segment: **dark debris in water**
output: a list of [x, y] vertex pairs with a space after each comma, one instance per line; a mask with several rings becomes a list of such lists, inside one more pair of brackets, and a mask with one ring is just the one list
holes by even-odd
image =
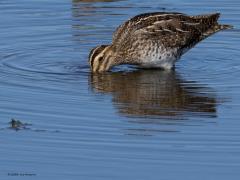
[[32, 128], [32, 124], [30, 123], [25, 123], [19, 120], [17, 120], [13, 118], [12, 118], [10, 122], [8, 124], [10, 125], [6, 128], [1, 128], [0, 130], [9, 129], [16, 130], [14, 131], [24, 130], [28, 130], [38, 132], [61, 132], [58, 130], [50, 131], [42, 129], [36, 129]]
[[20, 120], [15, 120], [13, 117], [10, 122], [9, 121], [10, 127], [8, 128], [12, 129], [17, 130], [15, 131], [26, 129], [31, 129], [28, 127], [33, 125], [32, 124], [26, 123], [21, 122]]

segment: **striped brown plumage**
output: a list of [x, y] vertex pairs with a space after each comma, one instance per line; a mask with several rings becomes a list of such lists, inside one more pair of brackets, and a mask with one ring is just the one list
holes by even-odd
[[185, 14], [174, 12], [154, 12], [152, 13], [147, 13], [138, 15], [125, 22], [117, 28], [113, 36], [112, 44], [98, 46], [91, 51], [89, 55], [89, 63], [93, 72], [101, 72], [108, 71], [112, 67], [121, 64], [133, 64], [148, 68], [159, 68], [170, 69], [174, 67], [174, 63], [187, 51], [204, 39], [221, 30], [232, 28], [232, 26], [219, 24], [217, 21], [220, 15], [219, 13], [193, 16], [189, 16]]

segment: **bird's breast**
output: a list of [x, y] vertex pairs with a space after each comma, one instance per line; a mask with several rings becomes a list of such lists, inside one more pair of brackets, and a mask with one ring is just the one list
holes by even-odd
[[148, 48], [143, 48], [140, 54], [140, 59], [141, 63], [139, 64], [143, 67], [148, 68], [160, 68], [169, 69], [173, 68], [175, 62], [177, 61], [178, 57], [177, 52], [177, 48], [165, 49], [167, 48], [155, 46], [154, 47]]

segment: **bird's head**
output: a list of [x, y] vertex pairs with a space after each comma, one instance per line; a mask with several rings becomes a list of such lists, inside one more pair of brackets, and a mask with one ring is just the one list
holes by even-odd
[[94, 48], [90, 51], [89, 57], [89, 61], [90, 67], [92, 72], [105, 72], [109, 70], [112, 66], [116, 65], [116, 63], [114, 53], [111, 47], [111, 45], [101, 45]]

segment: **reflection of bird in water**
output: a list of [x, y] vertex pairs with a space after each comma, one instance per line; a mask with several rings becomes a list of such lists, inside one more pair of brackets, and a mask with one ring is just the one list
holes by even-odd
[[[72, 28], [76, 29], [80, 28], [81, 30], [86, 29], [95, 29], [100, 26], [98, 25], [102, 26], [101, 22], [99, 25], [99, 22], [104, 21], [105, 21], [106, 17], [107, 15], [108, 17], [111, 13], [115, 15], [116, 15], [115, 8], [110, 14], [103, 11], [102, 12], [102, 8], [105, 8], [104, 5], [112, 2], [121, 1], [119, 0], [72, 0], [72, 15], [74, 19]], [[108, 27], [105, 28], [105, 31], [112, 33], [112, 29]], [[96, 33], [96, 29], [94, 32], [87, 32], [88, 34], [83, 35], [85, 36], [89, 36], [90, 34], [94, 34]], [[102, 4], [100, 5], [96, 5], [97, 2], [104, 2], [99, 4]], [[80, 36], [82, 32], [83, 31], [80, 32]], [[78, 36], [79, 36], [79, 34], [75, 34]], [[117, 13], [120, 15], [120, 12]]]
[[102, 72], [110, 70], [114, 66], [122, 64], [132, 64], [147, 68], [154, 68], [173, 69], [175, 63], [182, 55], [201, 41], [219, 31], [230, 28], [233, 26], [219, 24], [218, 19], [220, 15], [219, 13], [203, 15], [191, 16], [186, 15], [186, 14], [170, 12], [155, 12], [153, 13], [147, 13], [138, 15], [120, 25], [114, 33], [112, 43], [108, 45], [102, 45], [92, 49], [89, 55], [89, 63], [93, 72]]
[[175, 72], [161, 71], [152, 71], [145, 70], [141, 71], [137, 71], [125, 73], [116, 72], [118, 73], [91, 74], [91, 82], [92, 88], [95, 92], [108, 93], [112, 94], [114, 104], [119, 111], [119, 113], [128, 116], [136, 116], [166, 118], [180, 118], [185, 115], [196, 116], [216, 117], [216, 100], [214, 94], [210, 88], [203, 87], [192, 82], [182, 80]]

